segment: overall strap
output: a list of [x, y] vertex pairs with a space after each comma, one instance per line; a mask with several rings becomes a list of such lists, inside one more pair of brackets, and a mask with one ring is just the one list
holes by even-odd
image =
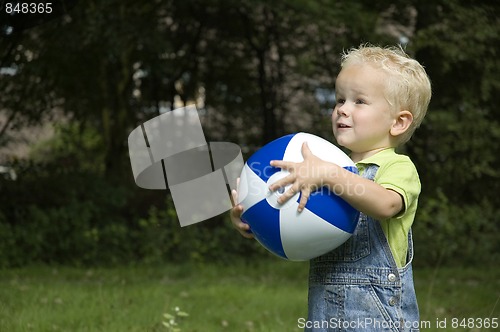
[[374, 181], [375, 177], [376, 174], [379, 168], [379, 166], [375, 164], [369, 164], [364, 171], [362, 175], [362, 177], [372, 181]]

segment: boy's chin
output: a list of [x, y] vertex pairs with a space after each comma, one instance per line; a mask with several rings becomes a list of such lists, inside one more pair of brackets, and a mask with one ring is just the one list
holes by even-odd
[[347, 142], [344, 140], [340, 138], [338, 139], [335, 137], [336, 144], [341, 147], [345, 148], [349, 150], [353, 150], [350, 147], [350, 146], [349, 142]]

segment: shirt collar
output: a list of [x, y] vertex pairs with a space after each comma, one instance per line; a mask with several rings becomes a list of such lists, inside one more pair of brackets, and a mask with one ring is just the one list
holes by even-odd
[[364, 159], [356, 163], [356, 165], [363, 165], [374, 164], [380, 166], [387, 157], [395, 154], [395, 148], [387, 148], [381, 151], [380, 151], [375, 154]]

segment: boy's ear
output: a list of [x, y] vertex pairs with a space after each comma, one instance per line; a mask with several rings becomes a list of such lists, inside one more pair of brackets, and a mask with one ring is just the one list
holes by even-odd
[[406, 110], [402, 110], [404, 111], [400, 111], [395, 119], [390, 131], [391, 136], [398, 136], [404, 133], [409, 127], [413, 121], [413, 117], [412, 113]]

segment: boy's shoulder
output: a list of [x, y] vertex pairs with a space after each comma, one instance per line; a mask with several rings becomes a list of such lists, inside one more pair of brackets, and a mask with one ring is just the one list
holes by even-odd
[[366, 165], [374, 164], [384, 168], [391, 165], [395, 164], [411, 166], [415, 167], [412, 161], [408, 156], [401, 154], [396, 153], [394, 148], [389, 148], [381, 151], [365, 159], [360, 161], [356, 164], [362, 167]]
[[420, 186], [420, 179], [416, 167], [410, 158], [405, 155], [396, 153], [394, 149], [390, 148], [381, 151], [376, 154], [356, 163], [356, 165], [361, 174], [370, 165], [376, 164], [379, 167], [374, 180], [378, 183], [404, 183], [413, 184], [418, 187]]

